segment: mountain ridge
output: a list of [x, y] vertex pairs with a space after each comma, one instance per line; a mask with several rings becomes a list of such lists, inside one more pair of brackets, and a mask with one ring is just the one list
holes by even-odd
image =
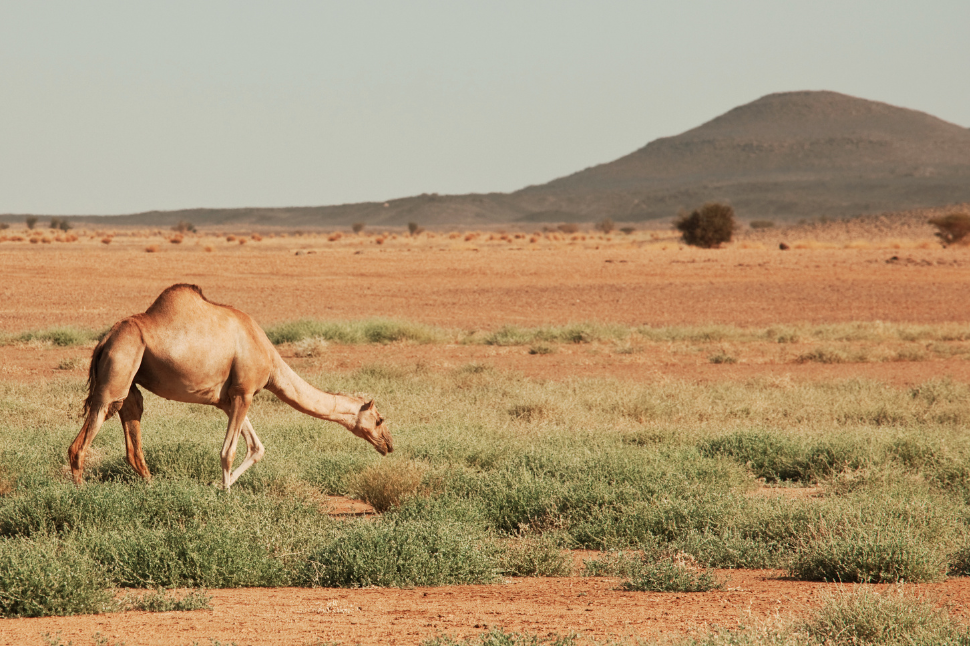
[[[203, 226], [231, 225], [305, 227], [330, 227], [362, 222], [370, 226], [402, 226], [412, 221], [424, 226], [484, 226], [515, 223], [590, 222], [606, 218], [632, 222], [674, 217], [680, 209], [690, 209], [710, 200], [732, 203], [741, 218], [792, 221], [807, 217], [840, 217], [938, 206], [970, 201], [970, 130], [919, 111], [829, 91], [800, 91], [770, 94], [730, 110], [678, 135], [659, 138], [613, 161], [509, 193], [454, 195], [424, 194], [385, 201], [326, 206], [152, 211], [120, 216], [67, 216], [72, 221], [139, 226], [169, 226], [184, 218]], [[0, 220], [11, 221], [20, 216], [7, 214]]]

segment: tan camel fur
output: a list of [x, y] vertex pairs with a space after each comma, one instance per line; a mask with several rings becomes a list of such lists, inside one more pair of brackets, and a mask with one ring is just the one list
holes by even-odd
[[[145, 479], [152, 477], [142, 454], [140, 422], [144, 404], [138, 385], [165, 399], [216, 406], [229, 416], [228, 428], [221, 454], [224, 488], [228, 491], [241, 474], [263, 457], [264, 448], [246, 415], [256, 393], [265, 388], [298, 411], [325, 420], [337, 422], [373, 445], [382, 456], [392, 451], [392, 440], [372, 400], [319, 391], [299, 377], [283, 360], [257, 323], [246, 314], [233, 308], [208, 301], [196, 285], [178, 284], [164, 290], [146, 312], [123, 319], [115, 325], [93, 351], [89, 372], [88, 395], [84, 405], [85, 420], [82, 429], [69, 448], [68, 457], [75, 483], [82, 483], [85, 454], [105, 420], [118, 412], [124, 429], [128, 463]], [[232, 465], [240, 433], [247, 443], [246, 457], [233, 472]]]

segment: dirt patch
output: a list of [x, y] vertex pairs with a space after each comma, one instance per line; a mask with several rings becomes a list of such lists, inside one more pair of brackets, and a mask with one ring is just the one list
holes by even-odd
[[[970, 249], [906, 249], [914, 264], [886, 264], [886, 260], [902, 252], [885, 249], [740, 249], [707, 250], [615, 240], [549, 243], [485, 243], [475, 246], [438, 239], [408, 245], [376, 244], [370, 238], [331, 244], [325, 238], [270, 240], [240, 246], [221, 243], [211, 254], [203, 251], [207, 238], [192, 244], [170, 245], [157, 253], [144, 253], [145, 240], [117, 238], [108, 246], [95, 241], [55, 245], [0, 244], [0, 330], [12, 332], [54, 325], [74, 324], [97, 329], [145, 309], [164, 288], [179, 281], [199, 284], [210, 299], [239, 307], [264, 324], [299, 318], [358, 319], [377, 316], [401, 318], [463, 329], [494, 329], [503, 324], [540, 325], [584, 321], [599, 321], [654, 325], [728, 323], [748, 326], [803, 322], [896, 321], [929, 323], [970, 320], [970, 300], [958, 297], [970, 287]], [[318, 251], [310, 255], [294, 256], [296, 245]]]
[[[577, 633], [593, 637], [663, 638], [718, 626], [731, 628], [749, 616], [764, 618], [802, 612], [819, 602], [821, 595], [837, 590], [837, 585], [786, 580], [779, 570], [718, 570], [717, 576], [727, 580], [725, 590], [703, 593], [647, 593], [618, 591], [619, 579], [574, 577], [507, 579], [504, 584], [412, 589], [247, 589], [211, 591], [213, 610], [178, 613], [127, 612], [92, 616], [1, 620], [0, 643], [14, 645], [46, 644], [41, 635], [61, 633], [61, 640], [80, 646], [94, 643], [91, 636], [98, 632], [112, 643], [122, 641], [130, 646], [206, 643], [211, 639], [242, 646], [252, 644], [416, 644], [440, 634], [472, 636], [494, 627], [543, 635]], [[918, 587], [965, 619], [970, 599], [970, 579], [960, 578]]]

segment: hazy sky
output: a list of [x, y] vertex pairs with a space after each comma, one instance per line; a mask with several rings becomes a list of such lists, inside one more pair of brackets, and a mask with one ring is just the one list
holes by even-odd
[[314, 2], [270, 1], [58, 2], [0, 0], [0, 213], [111, 214], [174, 208], [317, 205], [388, 199], [426, 192], [451, 193], [511, 191], [617, 158], [658, 137], [674, 135], [770, 92], [824, 88], [923, 111], [965, 127], [970, 126], [970, 0], [663, 1], [376, 1]]

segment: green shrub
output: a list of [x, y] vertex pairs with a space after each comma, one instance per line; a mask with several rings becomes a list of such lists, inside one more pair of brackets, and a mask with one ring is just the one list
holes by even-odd
[[911, 645], [970, 645], [970, 629], [953, 620], [947, 612], [930, 601], [899, 589], [881, 594], [864, 588], [850, 593], [841, 592], [828, 596], [817, 610], [810, 613], [808, 618], [795, 625], [803, 631], [816, 643], [836, 646], [902, 644]]
[[602, 556], [596, 558], [583, 560], [582, 576], [591, 577], [630, 577], [639, 565], [641, 557], [633, 553], [618, 551], [608, 551]]
[[862, 461], [849, 445], [839, 446], [826, 443], [808, 443], [777, 432], [743, 431], [706, 440], [699, 445], [702, 455], [729, 457], [748, 467], [754, 476], [770, 482], [785, 481], [814, 482], [835, 472], [851, 466], [861, 466]]
[[225, 588], [287, 585], [291, 577], [284, 563], [274, 558], [263, 542], [253, 535], [253, 527], [228, 527], [223, 524], [209, 523], [185, 527], [161, 528], [137, 528], [89, 534], [86, 538], [86, 549], [100, 564], [110, 580], [117, 586], [145, 588], [162, 587], [192, 587]]
[[32, 539], [0, 539], [0, 617], [32, 617], [97, 613], [111, 610], [112, 602], [107, 580], [92, 559], [72, 546], [51, 538]]
[[674, 223], [675, 227], [681, 232], [684, 242], [689, 245], [705, 248], [718, 248], [722, 243], [730, 242], [737, 227], [733, 208], [727, 205], [716, 203], [709, 203], [690, 213], [683, 213]]
[[723, 589], [724, 583], [717, 580], [713, 573], [708, 570], [701, 571], [667, 557], [656, 560], [649, 557], [644, 557], [638, 561], [630, 574], [630, 578], [622, 584], [623, 589], [630, 591], [665, 592], [705, 592], [717, 589]]
[[949, 557], [940, 546], [928, 544], [921, 536], [892, 527], [861, 527], [841, 534], [817, 536], [805, 539], [796, 551], [788, 568], [791, 577], [801, 580], [869, 583], [920, 582], [940, 581], [947, 572]]
[[304, 584], [325, 587], [399, 587], [432, 586], [490, 583], [497, 580], [498, 562], [496, 550], [481, 532], [471, 526], [446, 521], [388, 518], [381, 522], [357, 522], [347, 527], [322, 547], [310, 553], [306, 560], [302, 578]]
[[562, 551], [560, 542], [554, 534], [514, 537], [505, 542], [500, 567], [505, 575], [516, 577], [566, 577], [572, 573], [572, 559], [568, 552]]

